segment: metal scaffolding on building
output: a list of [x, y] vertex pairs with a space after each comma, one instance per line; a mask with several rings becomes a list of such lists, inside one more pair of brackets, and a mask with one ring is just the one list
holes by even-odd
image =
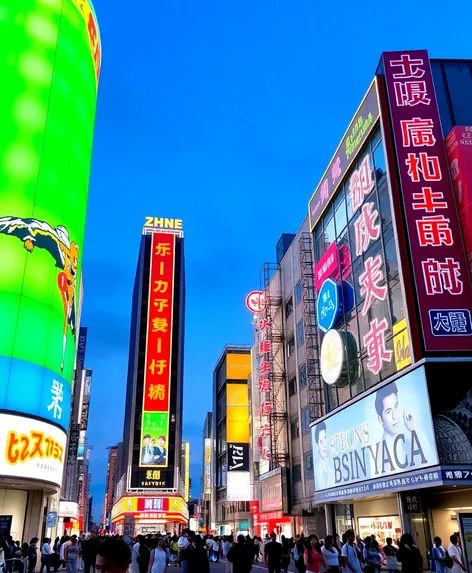
[[324, 403], [323, 384], [320, 367], [318, 330], [316, 320], [316, 291], [314, 281], [314, 266], [312, 241], [310, 233], [302, 233], [299, 243], [300, 255], [300, 264], [302, 288], [303, 319], [304, 323], [306, 350], [306, 368], [307, 384], [309, 396], [309, 403], [310, 417], [312, 421], [321, 417], [324, 413]]
[[270, 371], [268, 375], [271, 384], [270, 401], [271, 407], [269, 417], [271, 437], [270, 458], [270, 465], [271, 469], [288, 465], [289, 459], [288, 428], [287, 398], [286, 391], [286, 380], [284, 363], [283, 301], [280, 277], [275, 275], [279, 272], [279, 265], [272, 263], [264, 263], [262, 270], [262, 278], [265, 306], [263, 316], [268, 321], [266, 340], [270, 341], [270, 350], [265, 356], [266, 361], [270, 363]]

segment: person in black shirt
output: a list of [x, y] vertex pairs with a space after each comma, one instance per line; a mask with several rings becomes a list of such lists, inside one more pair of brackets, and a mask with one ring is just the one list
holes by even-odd
[[264, 554], [264, 564], [268, 567], [269, 573], [280, 573], [282, 564], [282, 545], [276, 541], [276, 535], [273, 531], [270, 536], [271, 541], [265, 545]]

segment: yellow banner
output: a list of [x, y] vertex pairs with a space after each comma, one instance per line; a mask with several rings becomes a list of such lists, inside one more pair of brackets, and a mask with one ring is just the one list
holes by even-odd
[[404, 317], [403, 319], [393, 325], [393, 332], [394, 336], [393, 341], [395, 360], [397, 371], [401, 370], [412, 363], [410, 344], [406, 320]]
[[249, 406], [248, 385], [246, 384], [227, 384], [227, 406]]
[[73, 4], [77, 7], [85, 22], [87, 28], [89, 39], [92, 57], [94, 64], [96, 76], [97, 86], [100, 72], [101, 62], [101, 41], [99, 29], [95, 14], [88, 0], [72, 0]]
[[251, 354], [227, 354], [226, 359], [226, 369], [227, 367], [226, 376], [226, 380], [247, 380], [248, 377], [251, 371]]

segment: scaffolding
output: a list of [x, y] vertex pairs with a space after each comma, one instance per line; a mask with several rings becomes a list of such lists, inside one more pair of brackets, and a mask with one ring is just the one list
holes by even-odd
[[320, 367], [319, 354], [319, 345], [318, 330], [316, 320], [316, 293], [314, 281], [314, 267], [312, 241], [310, 233], [302, 233], [299, 243], [300, 255], [300, 265], [302, 288], [303, 318], [304, 324], [306, 351], [306, 371], [309, 402], [310, 419], [313, 421], [324, 415], [324, 404], [323, 385]]
[[283, 300], [281, 289], [280, 271], [278, 265], [271, 263], [264, 263], [262, 270], [262, 279], [265, 304], [263, 315], [267, 321], [267, 333], [266, 340], [270, 341], [270, 351], [266, 354], [265, 359], [270, 365], [270, 371], [268, 377], [271, 385], [270, 400], [271, 407], [269, 418], [271, 438], [270, 451], [270, 469], [287, 466], [289, 462], [288, 433], [288, 422], [285, 369], [284, 364]]

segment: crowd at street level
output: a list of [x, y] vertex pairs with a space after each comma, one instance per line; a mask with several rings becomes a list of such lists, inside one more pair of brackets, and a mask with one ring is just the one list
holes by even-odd
[[[163, 573], [171, 566], [182, 568], [183, 573], [210, 573], [210, 562], [225, 559], [227, 573], [251, 573], [253, 564], [263, 560], [270, 573], [286, 573], [293, 558], [298, 573], [379, 573], [383, 567], [390, 573], [399, 573], [399, 562], [403, 573], [422, 573], [425, 561], [410, 534], [404, 534], [395, 544], [390, 537], [382, 548], [373, 534], [363, 540], [350, 529], [342, 537], [329, 535], [322, 541], [315, 534], [305, 538], [303, 534], [287, 540], [282, 534], [280, 543], [275, 533], [264, 538], [239, 535], [236, 540], [231, 536], [221, 537], [201, 536], [185, 528], [180, 536], [167, 534], [138, 535], [134, 540], [128, 536], [111, 536], [101, 537], [94, 535], [56, 537], [54, 544], [46, 537], [40, 545], [38, 538], [34, 538], [28, 543], [15, 542], [11, 537], [0, 541], [0, 573], [33, 573], [38, 566], [38, 550], [40, 554], [40, 573], [51, 573], [51, 569], [56, 573], [62, 568], [67, 568], [67, 573], [88, 572], [95, 570], [99, 573]], [[442, 540], [436, 536], [430, 554], [430, 568], [433, 573], [461, 573], [466, 571], [460, 545], [460, 538], [458, 534], [450, 536], [450, 543], [447, 550], [442, 546]]]

